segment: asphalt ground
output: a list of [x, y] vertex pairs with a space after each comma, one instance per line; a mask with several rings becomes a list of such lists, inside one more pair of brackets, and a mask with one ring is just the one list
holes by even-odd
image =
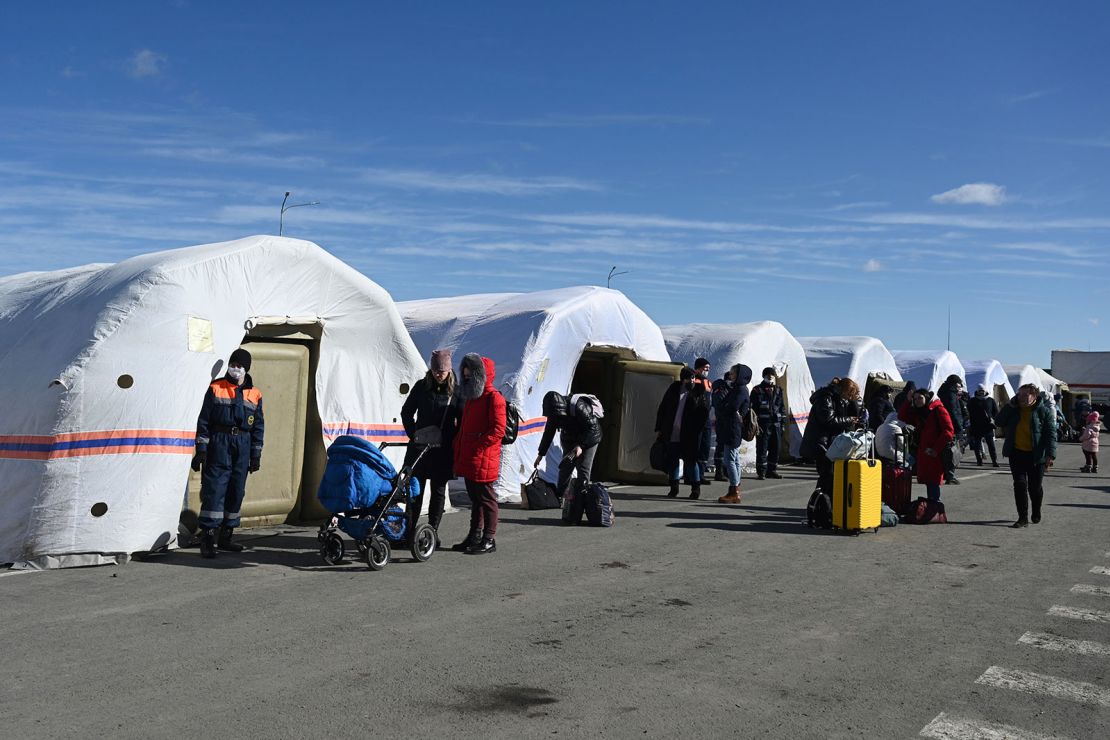
[[[3, 679], [0, 683], [0, 726], [5, 737], [476, 737], [1041, 737], [1104, 738], [1110, 734], [1110, 553], [1110, 482], [1104, 476], [1079, 474], [1082, 456], [1077, 445], [1062, 445], [1058, 467], [1047, 477], [1044, 522], [1017, 531], [1008, 470], [964, 467], [962, 485], [943, 488], [951, 524], [887, 528], [853, 537], [808, 529], [800, 523], [814, 477], [812, 469], [786, 467], [784, 481], [745, 481], [742, 506], [718, 505], [724, 483], [705, 488], [701, 501], [666, 498], [664, 488], [618, 487], [613, 492], [618, 520], [612, 529], [558, 527], [559, 513], [503, 507], [497, 553], [480, 557], [439, 551], [424, 565], [400, 558], [376, 574], [357, 562], [328, 567], [320, 559], [313, 529], [244, 533], [251, 551], [203, 561], [195, 549], [137, 559], [123, 566], [0, 575], [0, 621], [3, 625]], [[445, 518], [444, 541], [459, 541], [467, 527], [466, 511]]]

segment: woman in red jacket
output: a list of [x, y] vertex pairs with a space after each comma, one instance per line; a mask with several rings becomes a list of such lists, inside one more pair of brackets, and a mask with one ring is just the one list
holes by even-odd
[[944, 480], [944, 469], [943, 452], [955, 437], [955, 430], [950, 415], [940, 400], [933, 397], [932, 392], [924, 388], [918, 388], [903, 404], [899, 412], [899, 419], [914, 426], [918, 434], [916, 469], [918, 482], [926, 485], [928, 499], [940, 501], [941, 487]]
[[470, 530], [466, 539], [452, 549], [473, 554], [484, 554], [496, 551], [495, 536], [499, 515], [499, 508], [495, 487], [499, 474], [501, 455], [501, 442], [506, 429], [506, 403], [504, 397], [494, 388], [495, 366], [491, 359], [472, 353], [464, 356], [460, 366], [461, 386], [460, 393], [465, 402], [454, 444], [454, 473], [464, 478], [468, 495], [472, 503]]

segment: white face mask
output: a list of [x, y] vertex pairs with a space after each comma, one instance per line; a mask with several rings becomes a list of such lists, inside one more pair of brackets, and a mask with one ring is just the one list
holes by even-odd
[[231, 379], [237, 384], [241, 383], [245, 377], [246, 371], [240, 367], [229, 367], [226, 374]]

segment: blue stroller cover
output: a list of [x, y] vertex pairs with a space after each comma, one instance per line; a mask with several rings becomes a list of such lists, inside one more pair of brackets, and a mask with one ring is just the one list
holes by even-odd
[[[329, 448], [327, 454], [328, 460], [318, 492], [318, 499], [327, 511], [335, 514], [353, 510], [370, 508], [390, 494], [397, 471], [377, 446], [358, 437], [346, 435], [338, 437]], [[419, 496], [419, 481], [411, 477], [403, 500], [410, 501]]]

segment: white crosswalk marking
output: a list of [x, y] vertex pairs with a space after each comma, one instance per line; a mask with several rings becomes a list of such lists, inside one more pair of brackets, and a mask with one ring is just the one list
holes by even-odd
[[1110, 596], [1110, 586], [1102, 586], [1087, 584], [1075, 584], [1070, 590], [1074, 593], [1105, 596]]
[[1073, 653], [1083, 655], [1110, 655], [1110, 645], [1097, 642], [1072, 639], [1046, 633], [1032, 632], [1027, 632], [1019, 638], [1018, 643], [1052, 651]]
[[949, 716], [942, 711], [931, 723], [921, 730], [920, 736], [942, 740], [1067, 740], [1059, 736], [1050, 736], [1028, 732], [1012, 726]]
[[1093, 566], [1089, 572], [1093, 574], [1110, 575], [1110, 567], [1102, 566]]
[[1053, 605], [1048, 612], [1049, 616], [1054, 616], [1085, 621], [1110, 623], [1110, 612], [1101, 611], [1090, 609], [1076, 608], [1067, 606]]
[[1070, 680], [1021, 670], [1009, 669], [997, 666], [992, 666], [975, 681], [979, 684], [989, 685], [1032, 694], [1049, 696], [1081, 703], [1110, 707], [1110, 691], [1094, 684]]

